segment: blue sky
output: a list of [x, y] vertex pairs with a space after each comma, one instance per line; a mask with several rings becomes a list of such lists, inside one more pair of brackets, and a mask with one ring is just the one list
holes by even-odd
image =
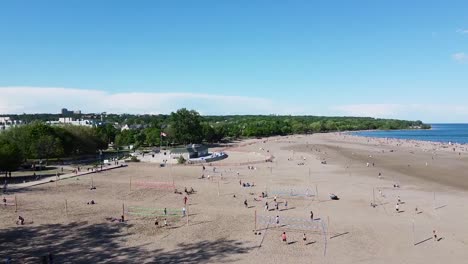
[[431, 122], [468, 122], [468, 26], [468, 1], [189, 1], [15, 1], [3, 1], [0, 7], [0, 96], [0, 113], [57, 112], [63, 107], [92, 112], [105, 111], [139, 113], [168, 113], [180, 107], [194, 108], [204, 114], [270, 114], [355, 115], [415, 119]]

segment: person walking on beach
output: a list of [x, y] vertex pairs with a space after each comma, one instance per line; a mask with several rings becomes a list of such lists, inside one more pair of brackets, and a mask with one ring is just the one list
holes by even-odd
[[303, 233], [303, 240], [305, 244], [307, 240], [306, 235], [307, 234]]
[[397, 203], [395, 209], [396, 207], [396, 212], [399, 213], [399, 203]]
[[288, 204], [287, 200], [284, 201], [285, 208], [287, 211]]
[[167, 208], [164, 208], [164, 215], [167, 215]]
[[433, 235], [434, 241], [437, 241], [437, 237], [436, 230], [433, 230]]
[[310, 211], [310, 218], [312, 222], [314, 219], [313, 215], [314, 217], [313, 211]]
[[276, 219], [276, 224], [279, 225], [279, 216], [277, 214]]
[[184, 206], [182, 209], [183, 217], [187, 216], [186, 215], [186, 209]]
[[269, 205], [267, 201], [265, 204], [265, 211], [268, 211], [269, 209]]
[[244, 204], [247, 209], [248, 207], [247, 198], [246, 200], [245, 198]]
[[187, 204], [188, 199], [186, 195], [184, 198], [184, 205], [188, 205]]

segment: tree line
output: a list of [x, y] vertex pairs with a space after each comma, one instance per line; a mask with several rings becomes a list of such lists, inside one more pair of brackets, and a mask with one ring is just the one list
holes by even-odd
[[[182, 108], [168, 115], [122, 115], [110, 114], [105, 116], [105, 122], [99, 124], [100, 114], [85, 114], [85, 116], [94, 117], [97, 125], [93, 128], [76, 126], [51, 126], [42, 122], [57, 119], [61, 115], [37, 115], [38, 120], [34, 120], [34, 115], [26, 115], [28, 124], [10, 129], [0, 134], [0, 171], [11, 170], [26, 159], [43, 159], [95, 154], [101, 149], [107, 149], [111, 143], [116, 148], [132, 145], [136, 148], [143, 147], [174, 145], [197, 143], [211, 143], [235, 139], [251, 137], [264, 137], [281, 135], [319, 133], [341, 131], [372, 130], [384, 130], [418, 128], [426, 129], [431, 127], [420, 121], [413, 121], [359, 117], [288, 116], [263, 115], [202, 116], [196, 111]], [[131, 128], [127, 130], [121, 130], [122, 125], [127, 125]], [[17, 115], [12, 118], [20, 120], [24, 115]]]
[[0, 133], [0, 171], [11, 171], [15, 170], [28, 159], [33, 159], [46, 160], [52, 158], [58, 158], [80, 156], [94, 154], [100, 149], [107, 149], [108, 145], [103, 134], [99, 134], [95, 128], [76, 126], [54, 126], [48, 125], [42, 122], [33, 122], [29, 124], [12, 128]]

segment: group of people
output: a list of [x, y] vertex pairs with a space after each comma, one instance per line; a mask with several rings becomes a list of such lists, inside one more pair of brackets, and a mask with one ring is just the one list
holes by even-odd
[[184, 192], [188, 195], [195, 193], [195, 191], [192, 186], [189, 191], [187, 188], [188, 187], [185, 187]]
[[[282, 242], [285, 242], [283, 243], [287, 244], [287, 237], [286, 232], [284, 232], [281, 234], [281, 238]], [[304, 243], [307, 243], [307, 238], [305, 233], [303, 233], [302, 239]]]
[[401, 204], [401, 199], [399, 195], [397, 198], [396, 208], [395, 206], [396, 210], [396, 212], [399, 213], [400, 211], [399, 205]]
[[[157, 217], [155, 220], [155, 226], [159, 227], [159, 221]], [[167, 219], [168, 218], [164, 218], [164, 222], [163, 226], [166, 226], [164, 227], [168, 226]]]
[[[281, 203], [277, 202], [277, 198], [276, 196], [274, 197], [275, 209], [277, 211], [279, 211], [279, 204]], [[267, 200], [265, 203], [265, 211], [269, 211], [269, 203]], [[284, 200], [283, 205], [284, 203], [285, 210], [287, 210], [288, 206], [288, 201], [286, 200]]]
[[253, 187], [256, 185], [252, 182], [253, 183], [243, 182], [242, 181], [242, 180], [239, 180], [239, 182], [240, 186], [245, 187]]

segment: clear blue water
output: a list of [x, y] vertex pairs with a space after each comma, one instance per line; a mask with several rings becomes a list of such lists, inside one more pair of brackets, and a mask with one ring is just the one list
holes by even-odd
[[351, 134], [368, 137], [387, 138], [405, 139], [426, 141], [443, 142], [447, 143], [447, 142], [467, 144], [468, 142], [468, 124], [431, 124], [432, 128], [431, 130], [393, 130], [370, 131], [354, 132]]

